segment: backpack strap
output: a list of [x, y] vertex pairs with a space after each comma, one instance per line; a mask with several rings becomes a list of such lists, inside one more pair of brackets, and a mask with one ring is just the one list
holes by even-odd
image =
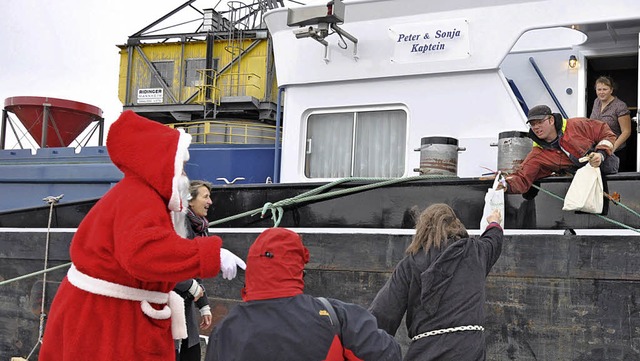
[[335, 334], [341, 339], [341, 325], [334, 308], [331, 304], [326, 298], [322, 297], [316, 297], [316, 299], [320, 301], [326, 309], [329, 315], [330, 321]]

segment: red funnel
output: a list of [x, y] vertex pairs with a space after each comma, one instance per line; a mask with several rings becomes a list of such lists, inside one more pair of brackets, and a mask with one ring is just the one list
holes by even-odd
[[[67, 100], [45, 97], [12, 97], [5, 99], [4, 107], [7, 111], [14, 113], [23, 124], [34, 139], [42, 147], [67, 147], [91, 122], [102, 119], [102, 109], [85, 103]], [[46, 112], [48, 114], [46, 132], [43, 138], [43, 117]]]

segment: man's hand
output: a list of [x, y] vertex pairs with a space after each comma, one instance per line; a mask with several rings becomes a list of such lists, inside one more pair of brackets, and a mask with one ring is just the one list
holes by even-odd
[[512, 177], [510, 176], [508, 176], [506, 177], [497, 184], [496, 190], [505, 190], [505, 192], [508, 188], [508, 181], [512, 179]]
[[594, 152], [593, 152], [588, 155], [589, 160], [589, 164], [593, 167], [596, 168], [600, 166], [604, 159], [604, 155], [600, 154], [602, 153]]
[[244, 270], [246, 266], [245, 262], [237, 256], [231, 252], [221, 247], [220, 253], [221, 261], [221, 270], [224, 279], [231, 280], [236, 277], [237, 270], [237, 266]]

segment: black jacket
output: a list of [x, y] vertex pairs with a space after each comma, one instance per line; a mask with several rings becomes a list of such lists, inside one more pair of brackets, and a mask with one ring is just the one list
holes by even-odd
[[[399, 262], [391, 277], [379, 292], [372, 303], [370, 310], [378, 320], [378, 326], [394, 336], [405, 313], [408, 336], [413, 337], [424, 332], [461, 326], [475, 325], [483, 326], [485, 319], [485, 278], [501, 254], [503, 235], [502, 228], [492, 223], [479, 238], [462, 239], [454, 242], [443, 250], [421, 251], [414, 255], [409, 255]], [[404, 360], [485, 360], [485, 341], [483, 331], [462, 331], [426, 337], [412, 342]]]
[[[335, 343], [335, 334], [323, 305], [318, 299], [309, 295], [300, 294], [289, 297], [249, 301], [235, 306], [225, 318], [214, 329], [209, 340], [205, 361], [271, 361], [287, 361], [291, 360], [302, 361], [368, 360], [375, 361], [401, 361], [401, 350], [394, 338], [377, 327], [375, 318], [365, 309], [357, 305], [329, 299], [341, 324], [343, 351]], [[340, 351], [337, 357], [334, 352]]]

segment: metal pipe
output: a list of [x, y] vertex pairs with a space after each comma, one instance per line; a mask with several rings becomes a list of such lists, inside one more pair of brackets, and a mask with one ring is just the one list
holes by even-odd
[[281, 155], [280, 134], [282, 106], [282, 95], [286, 89], [283, 87], [279, 87], [278, 92], [277, 98], [276, 121], [276, 136], [275, 143], [274, 162], [273, 183], [280, 183], [280, 161]]
[[0, 132], [0, 149], [5, 149], [6, 135], [6, 131], [8, 114], [6, 109], [2, 109], [2, 118], [1, 123], [2, 121]]
[[210, 102], [212, 98], [211, 92], [213, 85], [213, 55], [215, 43], [214, 42], [214, 37], [212, 33], [207, 33], [206, 40], [206, 48], [205, 71], [205, 102]]
[[49, 104], [43, 104], [43, 113], [42, 118], [43, 116], [42, 129], [41, 144], [41, 148], [47, 148], [48, 125], [49, 109]]
[[99, 127], [99, 132], [98, 137], [99, 135], [98, 144], [99, 146], [103, 146], [104, 144], [104, 118], [102, 118], [98, 121]]
[[537, 74], [541, 80], [547, 91], [550, 95], [552, 99], [562, 115], [565, 119], [568, 118], [567, 114], [564, 110], [562, 106], [542, 73], [538, 67], [533, 57], [529, 57], [529, 60]]

